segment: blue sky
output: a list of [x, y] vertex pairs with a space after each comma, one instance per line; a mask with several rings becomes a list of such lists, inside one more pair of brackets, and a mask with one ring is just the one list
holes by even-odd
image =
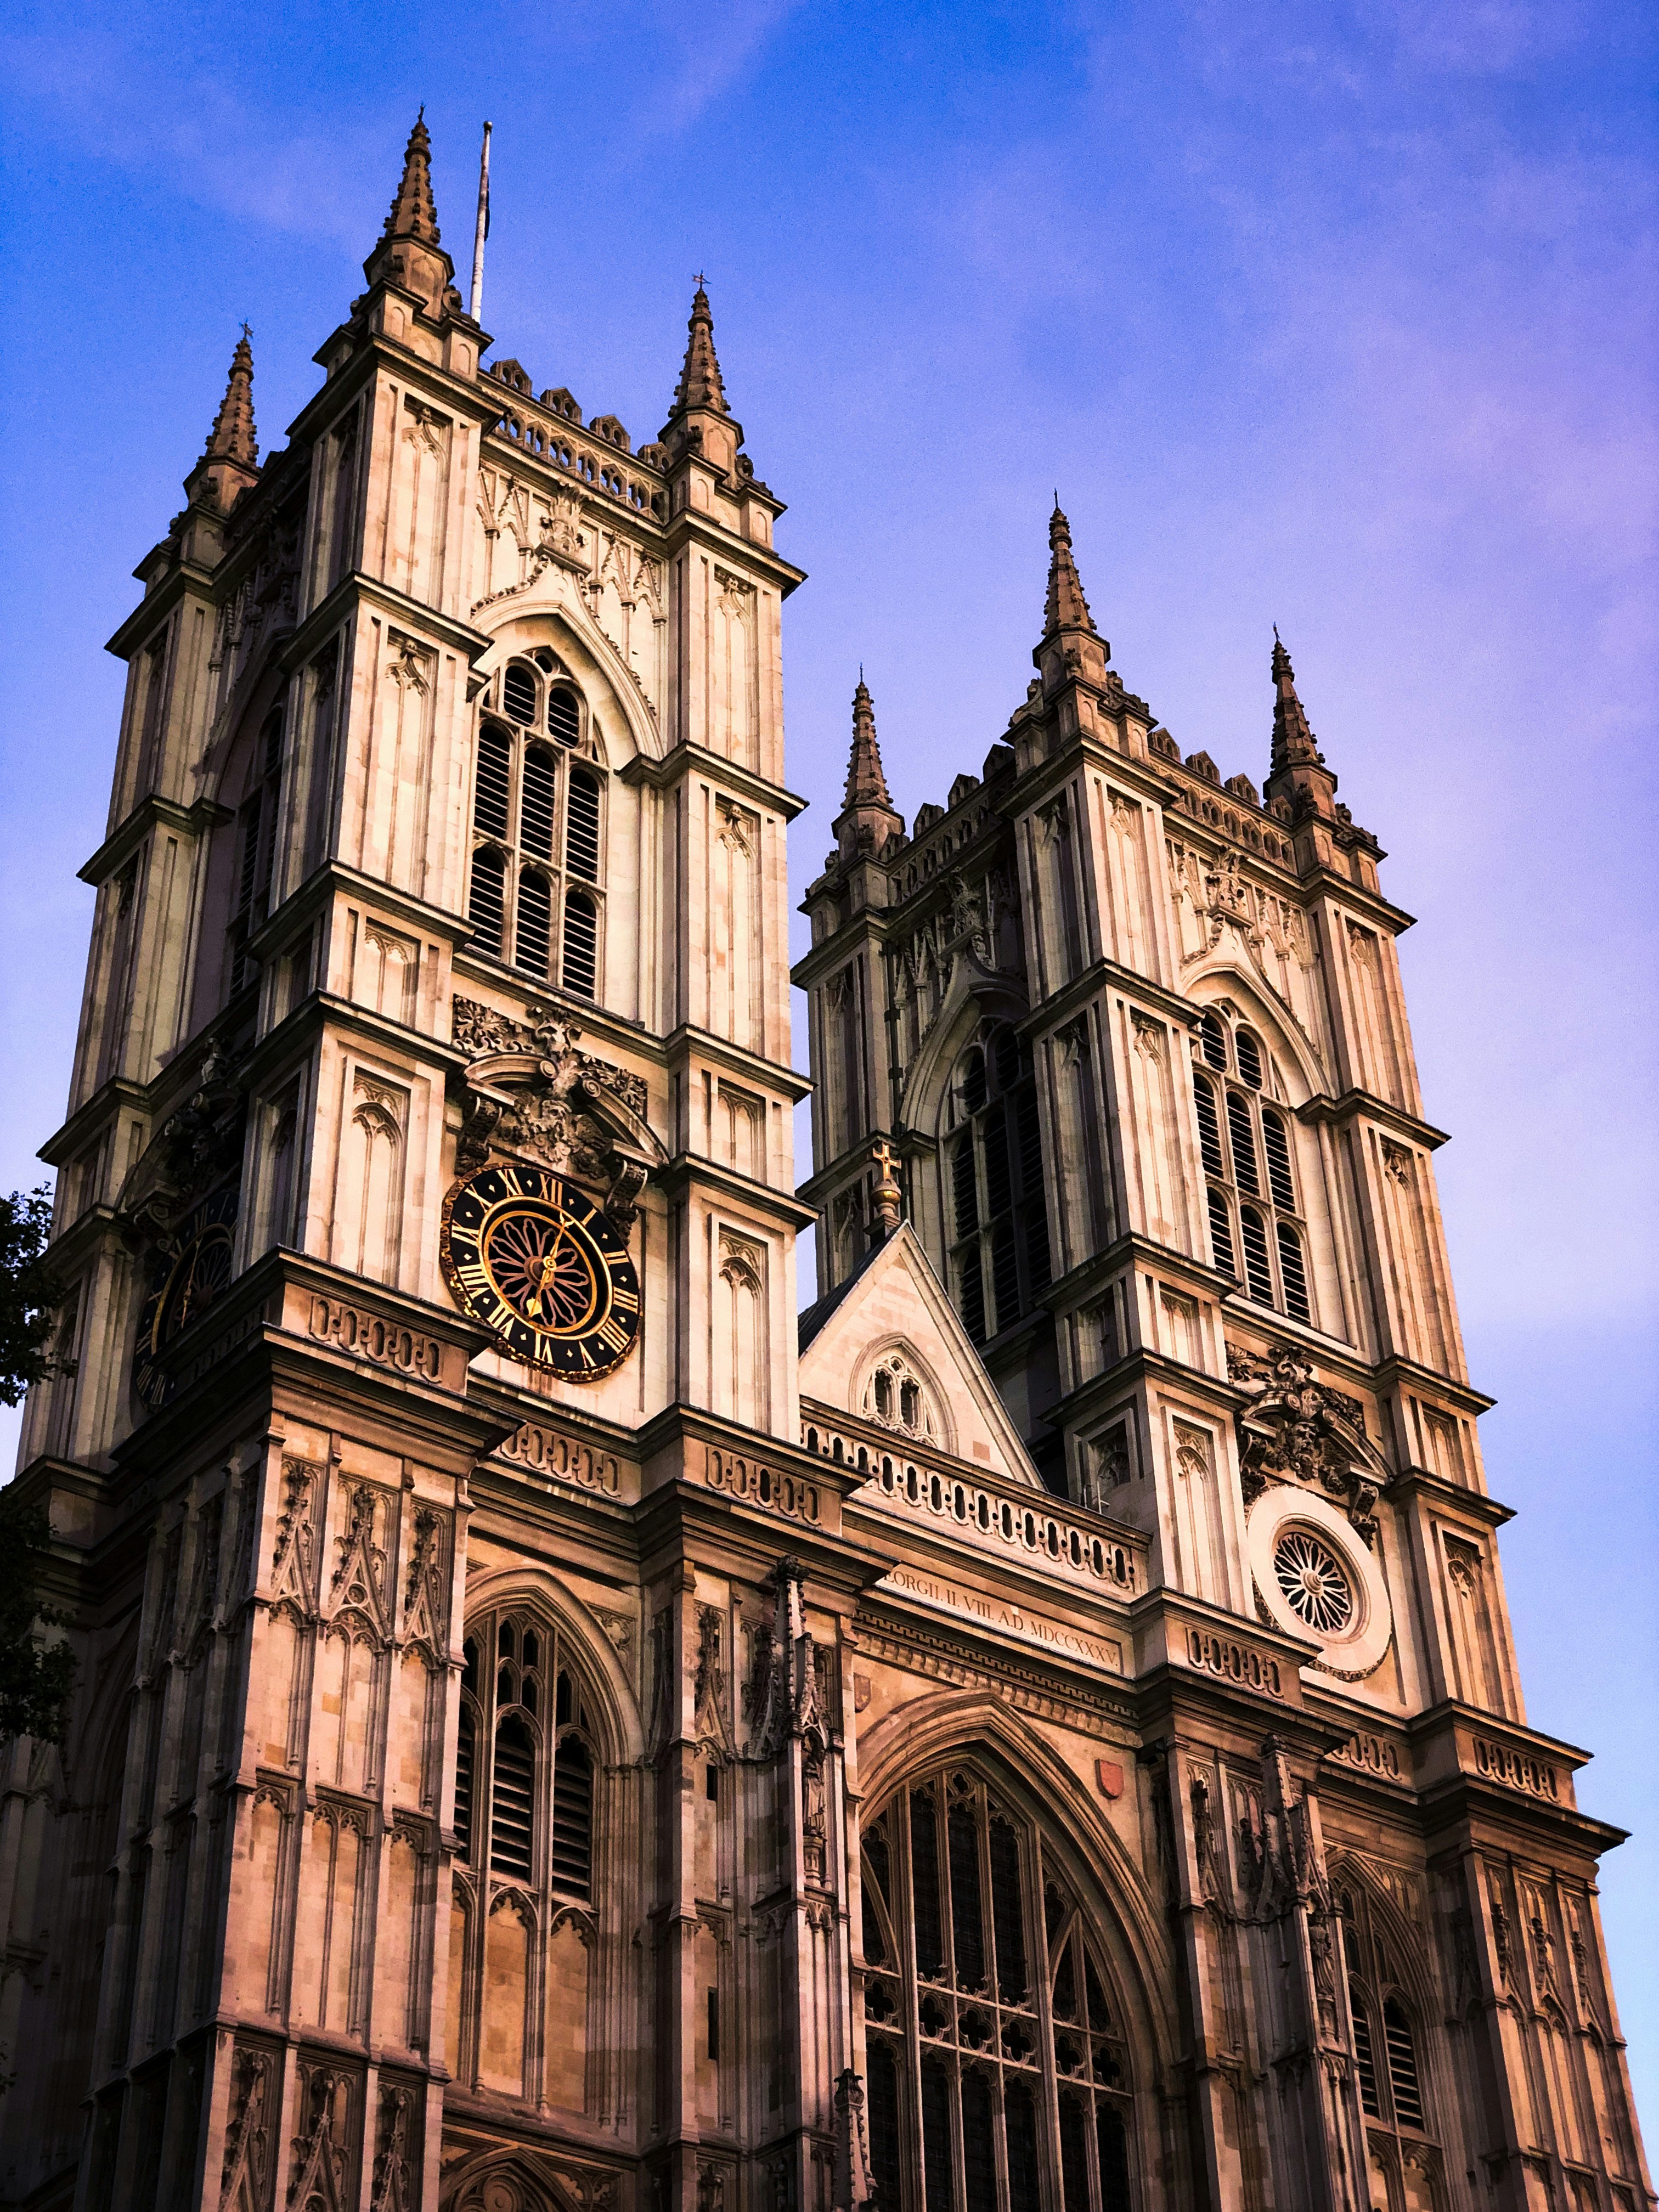
[[465, 265], [479, 121], [497, 125], [486, 324], [533, 378], [654, 435], [677, 374], [692, 271], [707, 270], [728, 389], [759, 472], [792, 504], [779, 543], [811, 574], [787, 617], [791, 780], [813, 803], [795, 836], [800, 888], [828, 847], [858, 663], [867, 669], [895, 798], [909, 812], [981, 758], [1024, 691], [1042, 602], [1048, 501], [1059, 485], [1096, 615], [1122, 672], [1182, 744], [1261, 780], [1271, 721], [1267, 650], [1277, 620], [1342, 795], [1389, 850], [1386, 889], [1421, 921], [1402, 946], [1429, 1116], [1455, 1133], [1438, 1164], [1474, 1379], [1500, 1401], [1483, 1425], [1492, 1489], [1520, 1511], [1503, 1548], [1533, 1723], [1596, 1750], [1581, 1802], [1638, 1833], [1606, 1863], [1603, 1899], [1640, 2096], [1659, 2114], [1659, 1763], [1654, 1759], [1655, 1123], [1655, 19], [1644, 6], [1512, 0], [967, 7], [731, 0], [718, 11], [653, 5], [100, 8], [67, 3], [0, 44], [12, 337], [4, 352], [5, 759], [14, 861], [0, 886], [0, 967], [11, 1075], [0, 1106], [0, 1179], [21, 1183], [62, 1109], [91, 902], [73, 872], [101, 838], [119, 672], [99, 649], [133, 600], [131, 567], [164, 528], [216, 406], [238, 325], [253, 325], [258, 422], [270, 448], [316, 384], [310, 356], [357, 290], [416, 105], [426, 101], [446, 239]]

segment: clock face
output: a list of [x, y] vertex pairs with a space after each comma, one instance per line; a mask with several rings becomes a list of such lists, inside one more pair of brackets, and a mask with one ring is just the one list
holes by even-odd
[[161, 1356], [173, 1339], [210, 1306], [232, 1279], [233, 1248], [240, 1194], [234, 1188], [204, 1200], [182, 1219], [161, 1257], [141, 1316], [133, 1367], [134, 1387], [142, 1403], [154, 1410], [169, 1397], [173, 1383], [161, 1364]]
[[446, 1275], [457, 1301], [501, 1337], [514, 1356], [577, 1382], [594, 1381], [611, 1372], [631, 1352], [639, 1333], [641, 1305], [639, 1282], [621, 1231], [572, 1184], [544, 1169], [519, 1163], [491, 1166], [456, 1183], [445, 1202], [441, 1253]]

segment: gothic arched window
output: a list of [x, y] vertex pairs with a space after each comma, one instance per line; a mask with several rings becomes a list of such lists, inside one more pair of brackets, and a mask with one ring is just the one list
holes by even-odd
[[1348, 1969], [1347, 1983], [1357, 2088], [1362, 2113], [1374, 2146], [1395, 2138], [1390, 2154], [1378, 2161], [1385, 2171], [1408, 2172], [1429, 2129], [1413, 2008], [1409, 1993], [1398, 1984], [1391, 1951], [1397, 1939], [1384, 1927], [1370, 1899], [1358, 1884], [1339, 1888], [1337, 1899]]
[[951, 1279], [957, 1306], [970, 1335], [980, 1343], [1009, 1328], [1032, 1309], [1050, 1279], [1050, 1258], [1039, 1111], [1030, 1061], [1011, 1026], [986, 1022], [961, 1060], [947, 1096], [944, 1118], [946, 1222], [951, 1249]]
[[533, 655], [509, 659], [489, 694], [477, 740], [472, 814], [474, 843], [467, 909], [476, 928], [476, 950], [589, 998], [597, 992], [603, 891], [605, 778], [591, 718], [550, 650], [542, 647]]
[[[556, 1633], [516, 1611], [473, 1626], [466, 1638], [456, 1767], [455, 1827], [462, 1860], [521, 1885], [546, 1886], [565, 1896], [588, 1900], [592, 1849], [593, 1759], [581, 1687]], [[491, 1747], [486, 1771], [482, 1754], [485, 1744]]]
[[1262, 1098], [1269, 1063], [1258, 1036], [1212, 1009], [1200, 1017], [1193, 1085], [1214, 1266], [1222, 1273], [1241, 1278], [1249, 1297], [1306, 1323], [1313, 1322], [1304, 1227], [1293, 1166], [1294, 1146], [1287, 1115]]
[[1133, 2107], [1128, 2045], [1101, 1949], [1067, 1875], [1040, 1829], [975, 1771], [949, 1767], [905, 1785], [864, 1827], [863, 1919], [870, 2154], [884, 2212], [1131, 2212]]
[[595, 1935], [597, 1777], [601, 1770], [581, 1656], [554, 1626], [521, 1605], [475, 1615], [466, 1627], [454, 1771], [455, 1879], [452, 1908], [448, 2056], [457, 2077], [524, 2100], [581, 2110], [586, 2034], [587, 1961]]
[[285, 700], [279, 700], [262, 725], [250, 762], [245, 794], [236, 818], [235, 873], [229, 949], [230, 992], [233, 996], [258, 973], [258, 963], [247, 954], [246, 944], [270, 913], [272, 878], [275, 871], [284, 755]]

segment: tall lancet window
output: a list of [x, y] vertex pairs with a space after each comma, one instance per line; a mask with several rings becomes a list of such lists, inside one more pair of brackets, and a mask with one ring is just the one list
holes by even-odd
[[475, 925], [474, 949], [529, 975], [591, 999], [598, 994], [601, 968], [605, 884], [605, 823], [607, 781], [596, 732], [582, 696], [549, 648], [507, 660], [487, 693], [475, 757], [469, 916]]
[[1030, 1058], [1011, 1026], [985, 1022], [956, 1068], [943, 1115], [945, 1220], [951, 1245], [951, 1282], [957, 1303], [970, 1335], [980, 1343], [1009, 1328], [1032, 1309], [1050, 1279], [1050, 1257], [1039, 1110]]
[[1205, 1012], [1200, 1025], [1193, 1079], [1200, 1160], [1206, 1178], [1212, 1259], [1218, 1270], [1240, 1279], [1252, 1301], [1281, 1310], [1299, 1322], [1314, 1323], [1304, 1221], [1294, 1164], [1293, 1123], [1286, 1109], [1270, 1101], [1271, 1060], [1255, 1032], [1213, 1009]]
[[229, 988], [233, 996], [258, 974], [258, 964], [247, 950], [248, 942], [270, 912], [273, 875], [276, 868], [284, 758], [285, 702], [279, 699], [260, 727], [251, 757], [244, 797], [236, 818], [232, 917], [229, 936]]
[[885, 2212], [1128, 2212], [1136, 2203], [1133, 2077], [1124, 2024], [1102, 1948], [1071, 1878], [1039, 1826], [976, 1771], [948, 1765], [903, 1787], [864, 1826], [862, 1937], [870, 2155]]
[[458, 1855], [451, 1931], [451, 2063], [460, 2078], [524, 2100], [582, 2109], [588, 1961], [597, 1938], [596, 1781], [602, 1770], [582, 1656], [552, 1623], [528, 1607], [516, 1605], [472, 1617], [467, 1626], [454, 1772], [454, 1827]]
[[1346, 1958], [1355, 2088], [1367, 2135], [1373, 2193], [1392, 2212], [1431, 2212], [1440, 2201], [1431, 2185], [1438, 2163], [1419, 2026], [1428, 2015], [1404, 1980], [1412, 1942], [1402, 1925], [1390, 1925], [1386, 1914], [1360, 1884], [1338, 1882], [1337, 1897]]

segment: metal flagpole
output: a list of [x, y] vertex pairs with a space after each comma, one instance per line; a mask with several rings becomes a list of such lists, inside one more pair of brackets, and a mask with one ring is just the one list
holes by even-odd
[[471, 317], [476, 322], [481, 322], [482, 313], [484, 247], [489, 228], [489, 155], [492, 124], [485, 120], [483, 128], [483, 139], [471, 295]]

